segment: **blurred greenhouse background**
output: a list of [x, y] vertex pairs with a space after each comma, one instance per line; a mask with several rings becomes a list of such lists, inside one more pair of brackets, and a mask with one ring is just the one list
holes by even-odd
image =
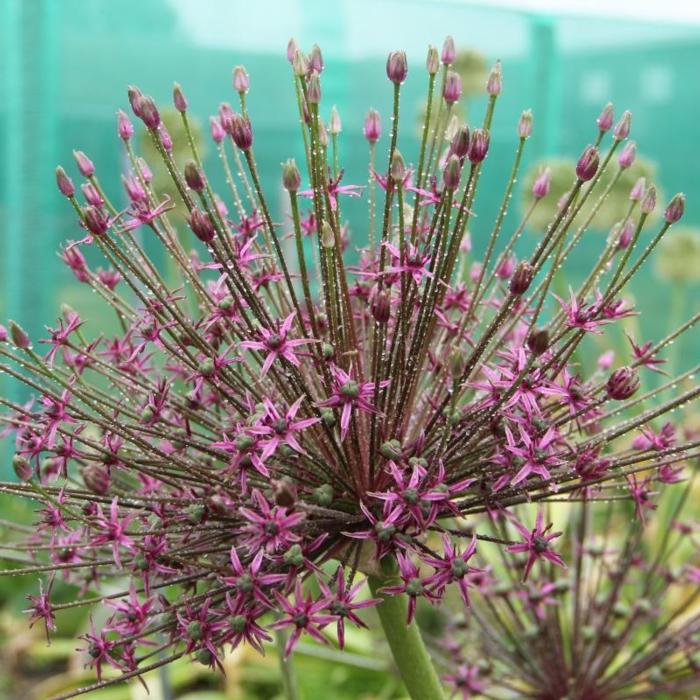
[[[576, 158], [582, 147], [595, 138], [595, 119], [606, 101], [633, 112], [632, 134], [642, 155], [639, 173], [655, 179], [664, 197], [680, 190], [689, 195], [685, 223], [632, 285], [631, 293], [646, 309], [639, 332], [643, 339], [659, 338], [700, 305], [700, 54], [700, 25], [618, 20], [592, 16], [555, 16], [453, 2], [396, 0], [255, 0], [0, 0], [0, 319], [17, 318], [35, 339], [43, 337], [45, 324], [52, 324], [63, 302], [78, 308], [89, 323], [99, 313], [97, 303], [56, 256], [63, 240], [79, 237], [74, 213], [55, 189], [54, 168], [59, 162], [73, 173], [72, 149], [82, 149], [94, 160], [101, 183], [117, 201], [121, 194], [122, 151], [115, 130], [115, 111], [128, 105], [125, 87], [133, 83], [167, 106], [174, 80], [182, 85], [200, 125], [203, 143], [210, 144], [208, 118], [222, 101], [233, 101], [231, 67], [244, 63], [251, 76], [249, 107], [255, 131], [256, 154], [268, 193], [279, 187], [281, 161], [302, 155], [292, 83], [284, 51], [291, 35], [306, 49], [319, 42], [329, 69], [324, 74], [324, 105], [336, 105], [344, 122], [340, 144], [345, 184], [367, 182], [367, 153], [361, 125], [368, 106], [377, 108], [388, 125], [391, 94], [383, 67], [389, 49], [404, 48], [409, 55], [409, 77], [402, 95], [405, 111], [413, 104], [417, 123], [426, 84], [424, 66], [427, 44], [440, 45], [446, 33], [454, 36], [461, 54], [458, 63], [469, 96], [463, 104], [463, 115], [480, 122], [485, 104], [483, 89], [487, 69], [498, 57], [503, 61], [504, 91], [495, 115], [489, 158], [472, 235], [475, 250], [480, 250], [506, 180], [516, 143], [515, 127], [522, 108], [534, 110], [534, 132], [525, 154], [531, 176], [542, 161]], [[569, 272], [573, 281], [590, 267], [598, 241], [621, 216], [629, 183], [612, 198], [581, 247]], [[368, 667], [348, 680], [341, 668], [322, 680], [333, 697], [394, 696], [395, 688], [373, 687], [376, 670], [366, 656]], [[405, 155], [416, 153], [418, 129], [404, 130], [399, 144]], [[700, 350], [691, 340], [674, 350], [679, 362]], [[344, 208], [350, 220], [363, 211], [363, 202], [353, 201]], [[512, 218], [522, 213], [527, 198], [520, 192]], [[0, 479], [11, 477], [8, 459], [0, 465]], [[6, 383], [0, 390], [19, 398], [21, 390]], [[142, 697], [118, 691], [103, 698]], [[352, 231], [362, 242], [362, 218]], [[10, 630], [0, 617], [0, 640]], [[8, 700], [23, 697], [6, 686]], [[235, 659], [228, 685], [236, 686]], [[278, 208], [275, 220], [284, 222], [285, 212]], [[1, 579], [0, 601], [9, 588]], [[262, 680], [268, 672], [264, 664], [257, 668]], [[206, 158], [216, 160], [216, 151], [209, 147]], [[249, 697], [234, 690], [227, 697]], [[275, 697], [274, 689], [259, 696]]]

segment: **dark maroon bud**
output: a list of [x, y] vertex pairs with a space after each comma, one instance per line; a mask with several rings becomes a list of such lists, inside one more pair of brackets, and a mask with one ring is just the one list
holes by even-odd
[[284, 477], [280, 479], [272, 481], [272, 486], [275, 503], [280, 506], [287, 508], [293, 507], [297, 501], [298, 494], [296, 485], [289, 479]]
[[528, 348], [536, 355], [541, 355], [549, 348], [549, 334], [547, 329], [535, 329], [528, 337], [527, 342]]
[[472, 136], [468, 155], [470, 162], [474, 164], [483, 161], [487, 154], [489, 146], [489, 133], [483, 129], [475, 129]]
[[249, 119], [235, 112], [231, 118], [231, 129], [230, 134], [234, 142], [239, 149], [246, 151], [252, 146], [253, 138], [252, 128]]
[[139, 112], [136, 114], [141, 118], [145, 125], [150, 130], [154, 130], [158, 128], [161, 122], [160, 115], [155, 103], [151, 97], [145, 96], [141, 96], [138, 101], [138, 106]]
[[62, 167], [56, 167], [56, 179], [58, 188], [61, 193], [62, 194], [67, 197], [72, 197], [75, 193], [75, 188], [71, 179]]
[[87, 465], [81, 470], [81, 474], [86, 487], [95, 494], [100, 495], [104, 495], [108, 492], [110, 484], [110, 477], [109, 470], [105, 467], [97, 465]]
[[523, 260], [518, 266], [512, 276], [509, 287], [512, 294], [518, 296], [524, 294], [528, 289], [534, 276], [534, 271], [531, 265]]
[[446, 188], [455, 191], [459, 186], [461, 174], [461, 166], [460, 159], [453, 153], [448, 159], [443, 170], [443, 180]]
[[198, 209], [193, 209], [189, 218], [189, 225], [192, 231], [194, 232], [198, 239], [205, 243], [209, 243], [215, 238], [215, 229], [208, 214]]
[[203, 192], [205, 185], [201, 171], [193, 161], [188, 161], [184, 167], [184, 175], [187, 185], [194, 191], [198, 193]]
[[106, 233], [110, 225], [108, 216], [105, 212], [96, 206], [90, 205], [82, 209], [85, 227], [94, 235], [100, 236]]
[[399, 85], [405, 81], [408, 69], [406, 53], [403, 51], [392, 51], [388, 57], [386, 67], [387, 76], [394, 84]]
[[372, 305], [372, 315], [377, 322], [383, 324], [388, 322], [390, 317], [391, 307], [389, 295], [384, 291], [377, 294]]
[[9, 328], [11, 341], [18, 349], [26, 350], [32, 348], [31, 342], [28, 335], [18, 324], [13, 321], [9, 321]]
[[666, 208], [664, 214], [665, 221], [670, 224], [677, 222], [683, 215], [685, 206], [685, 194], [679, 193], [674, 196]]
[[594, 177], [598, 169], [599, 163], [599, 154], [598, 149], [594, 146], [587, 146], [584, 150], [577, 163], [576, 168], [576, 174], [579, 179], [583, 181], [589, 181]]
[[630, 367], [624, 366], [614, 371], [610, 376], [607, 383], [607, 392], [609, 397], [616, 400], [624, 400], [631, 397], [638, 389], [640, 385], [640, 381], [637, 372]]
[[470, 137], [470, 132], [468, 126], [462, 125], [458, 130], [451, 143], [450, 151], [461, 159], [466, 157], [469, 151]]
[[140, 99], [144, 96], [138, 87], [133, 86], [129, 86], [128, 91], [128, 97], [132, 110], [137, 117], [141, 118], [141, 112]]

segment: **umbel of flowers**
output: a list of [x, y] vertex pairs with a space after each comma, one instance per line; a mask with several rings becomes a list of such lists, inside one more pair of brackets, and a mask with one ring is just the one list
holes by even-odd
[[[176, 84], [173, 96], [193, 157], [181, 170], [172, 157], [173, 144], [153, 99], [130, 87], [131, 112], [144, 123], [188, 213], [189, 227], [201, 244], [190, 253], [167, 219], [172, 203], [153, 188], [150, 166], [134, 151], [132, 120], [120, 110], [117, 132], [130, 165], [122, 177], [128, 203], [124, 208], [101, 186], [91, 159], [76, 151], [80, 191], [62, 168], [57, 171], [58, 188], [73, 208], [82, 233], [62, 249], [63, 262], [110, 306], [121, 329], [117, 335], [91, 334], [77, 311], [64, 307], [60, 319], [36, 345], [14, 321], [0, 337], [1, 370], [30, 386], [36, 398], [24, 406], [5, 400], [7, 429], [15, 435], [17, 483], [2, 483], [1, 490], [42, 504], [36, 527], [22, 545], [27, 564], [8, 573], [46, 577], [29, 611], [51, 631], [60, 608], [102, 603], [109, 611], [106, 624], [82, 636], [82, 650], [98, 681], [63, 698], [117, 681], [101, 675], [111, 666], [123, 681], [185, 655], [215, 668], [225, 650], [243, 643], [262, 651], [274, 631], [283, 636], [288, 656], [302, 636], [343, 646], [346, 626], [366, 624], [361, 609], [374, 606], [408, 691], [415, 700], [443, 698], [443, 690], [412, 617], [418, 599], [438, 604], [449, 589], [458, 591], [465, 606], [488, 558], [505, 549], [516, 556], [522, 578], [547, 565], [563, 566], [555, 528], [540, 514], [516, 523], [512, 508], [521, 503], [566, 499], [620, 485], [638, 499], [637, 476], [653, 457], [669, 464], [698, 451], [698, 441], [629, 450], [629, 438], [698, 395], [700, 388], [673, 380], [642, 394], [640, 374], [657, 368], [665, 347], [699, 320], [696, 315], [666, 339], [634, 345], [622, 364], [585, 375], [575, 356], [584, 337], [637, 312], [623, 298], [625, 287], [684, 209], [684, 196], [675, 195], [650, 237], [645, 235], [656, 204], [654, 187], [640, 182], [631, 193], [628, 214], [609, 238], [585, 281], [564, 299], [551, 294], [554, 277], [591, 222], [571, 226], [585, 202], [605, 200], [598, 182], [603, 169], [627, 169], [635, 157], [628, 111], [615, 124], [607, 107], [571, 175], [571, 187], [547, 230], [527, 254], [515, 256], [525, 223], [506, 225], [511, 194], [534, 121], [528, 110], [516, 120], [517, 147], [498, 212], [483, 211], [478, 198], [493, 116], [502, 85], [500, 63], [488, 75], [486, 113], [480, 127], [454, 123], [452, 112], [462, 93], [449, 37], [440, 53], [433, 47], [415, 79], [427, 82], [428, 106], [418, 152], [410, 162], [400, 154], [400, 96], [409, 71], [405, 52], [393, 51], [385, 64], [394, 107], [384, 141], [380, 115], [371, 109], [363, 126], [370, 156], [366, 219], [345, 228], [343, 198], [365, 196], [364, 187], [344, 183], [339, 157], [342, 128], [339, 112], [322, 104], [324, 60], [317, 45], [305, 56], [292, 40], [287, 48], [304, 152], [302, 168], [287, 160], [280, 176], [289, 201], [290, 221], [274, 222], [255, 161], [255, 131], [248, 115], [249, 76], [241, 66], [232, 74], [238, 105], [221, 104], [210, 131], [220, 155], [228, 190], [215, 192], [192, 139], [186, 96]], [[475, 213], [492, 223], [480, 261], [469, 262], [468, 224]], [[175, 264], [178, 279], [167, 278], [146, 255], [142, 242], [155, 238]], [[509, 537], [480, 534], [477, 524], [482, 513], [514, 524]], [[80, 593], [72, 603], [51, 601], [56, 577], [78, 585]], [[548, 194], [547, 171], [534, 183], [532, 209]], [[108, 267], [92, 270], [83, 251], [102, 253]], [[362, 245], [357, 266], [346, 264], [345, 247]]]
[[[700, 689], [700, 552], [692, 493], [697, 481], [697, 462], [691, 474], [681, 463], [660, 458], [647, 477], [632, 484], [633, 503], [610, 499], [603, 505], [592, 507], [598, 496], [572, 501], [562, 539], [569, 541], [568, 569], [541, 567], [524, 581], [513, 574], [518, 563], [506, 559], [472, 580], [478, 588], [473, 607], [449, 618], [434, 638], [437, 654], [446, 670], [445, 680], [465, 699], [485, 693], [495, 697], [530, 697], [542, 699], [609, 700], [624, 698], [694, 698]], [[664, 451], [677, 440], [697, 438], [697, 432], [677, 435], [667, 423], [661, 431], [643, 431], [634, 442], [633, 449]], [[491, 530], [505, 537], [520, 527], [503, 519], [491, 522]], [[668, 493], [657, 498], [660, 488]]]

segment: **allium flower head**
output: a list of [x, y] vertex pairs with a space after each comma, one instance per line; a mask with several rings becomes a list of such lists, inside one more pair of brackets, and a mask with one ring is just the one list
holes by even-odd
[[[674, 482], [678, 460], [698, 453], [698, 441], [679, 442], [666, 414], [699, 396], [690, 375], [639, 396], [635, 392], [674, 339], [693, 328], [697, 315], [665, 339], [632, 349], [611, 373], [579, 362], [577, 351], [634, 312], [624, 298], [628, 282], [684, 211], [684, 198], [678, 194], [667, 208], [661, 230], [646, 245], [651, 186], [629, 203], [635, 233], [625, 247], [605, 242], [589, 276], [563, 300], [552, 295], [553, 280], [585, 230], [571, 224], [588, 199], [601, 196], [601, 168], [627, 168], [612, 157], [631, 126], [625, 115], [608, 142], [586, 147], [571, 177], [571, 188], [541, 239], [527, 251], [519, 238], [525, 224], [510, 226], [511, 193], [534, 120], [529, 115], [513, 118], [514, 162], [498, 212], [482, 202], [480, 183], [490, 147], [494, 111], [502, 89], [500, 62], [489, 75], [487, 116], [474, 128], [440, 119], [437, 128], [424, 128], [415, 159], [404, 151], [402, 85], [409, 78], [406, 53], [394, 50], [385, 64], [393, 106], [386, 161], [375, 145], [380, 136], [380, 114], [351, 115], [369, 143], [368, 188], [353, 183], [340, 164], [335, 144], [347, 136], [336, 113], [326, 129], [322, 84], [329, 69], [316, 45], [307, 57], [290, 41], [288, 52], [304, 150], [299, 166], [287, 159], [280, 174], [282, 189], [264, 192], [248, 103], [258, 98], [244, 68], [234, 70], [235, 109], [224, 101], [211, 119], [211, 134], [224, 176], [209, 174], [193, 139], [166, 135], [156, 102], [132, 86], [127, 99], [167, 169], [194, 236], [181, 235], [169, 217], [171, 207], [132, 140], [133, 127], [123, 111], [117, 118], [128, 208], [120, 211], [95, 176], [101, 164], [76, 151], [78, 170], [90, 188], [76, 189], [63, 169], [56, 173], [59, 190], [76, 216], [76, 237], [60, 255], [78, 281], [94, 290], [121, 329], [113, 335], [95, 319], [65, 307], [36, 346], [16, 322], [0, 330], [0, 371], [29, 385], [36, 397], [25, 405], [2, 399], [21, 483], [1, 483], [0, 490], [38, 501], [37, 527], [29, 535], [17, 530], [28, 562], [17, 573], [46, 575], [49, 581], [31, 600], [31, 616], [51, 630], [63, 605], [52, 600], [51, 581], [58, 577], [105, 598], [106, 622], [83, 636], [84, 658], [104, 685], [117, 681], [100, 677], [108, 665], [128, 678], [184, 655], [218, 668], [224, 651], [243, 643], [262, 651], [275, 629], [287, 636], [285, 655], [305, 636], [327, 644], [334, 629], [342, 647], [347, 625], [364, 625], [361, 609], [407, 598], [401, 624], [426, 600], [437, 607], [453, 590], [463, 605], [472, 605], [502, 573], [485, 558], [516, 557], [505, 583], [528, 579], [528, 608], [538, 620], [549, 617], [555, 592], [538, 578], [568, 565], [563, 536], [547, 502], [614, 492], [648, 516], [658, 481]], [[442, 49], [446, 88], [436, 94], [445, 113], [459, 96], [460, 84], [446, 68], [456, 58], [450, 37]], [[483, 686], [481, 669], [459, 664], [445, 677], [466, 697]], [[471, 258], [468, 229], [475, 215], [493, 223], [480, 260]], [[345, 222], [346, 197], [367, 198], [368, 220]], [[173, 97], [186, 134], [191, 134], [187, 101], [179, 87]], [[177, 274], [164, 273], [146, 251], [159, 244]], [[550, 174], [544, 170], [535, 188], [532, 209], [547, 195]], [[172, 148], [182, 145], [193, 152], [184, 169], [173, 159]], [[277, 217], [271, 207], [281, 190], [291, 215]], [[639, 475], [652, 455], [664, 471]], [[527, 502], [537, 509], [516, 518], [512, 509]], [[104, 256], [108, 269], [93, 270], [88, 260]], [[422, 80], [434, 88], [434, 57]], [[155, 645], [162, 660], [142, 650]]]

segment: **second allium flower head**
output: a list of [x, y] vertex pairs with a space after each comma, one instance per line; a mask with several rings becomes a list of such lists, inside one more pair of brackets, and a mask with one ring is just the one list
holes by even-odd
[[[652, 369], [672, 337], [650, 344], [607, 377], [600, 369], [583, 376], [573, 356], [583, 339], [635, 312], [621, 297], [627, 283], [683, 211], [683, 196], [672, 199], [659, 233], [634, 257], [651, 212], [649, 197], [634, 199], [622, 227], [630, 240], [605, 244], [590, 277], [565, 300], [551, 295], [552, 278], [590, 224], [571, 228], [586, 201], [597, 195], [602, 167], [629, 167], [634, 151], [615, 165], [612, 156], [630, 132], [625, 112], [605, 153], [598, 150], [612, 122], [612, 107], [600, 116], [597, 143], [583, 149], [567, 195], [545, 235], [526, 256], [515, 258], [522, 227], [503, 226], [519, 164], [534, 124], [529, 110], [517, 120], [515, 163], [481, 260], [468, 267], [470, 218], [479, 211], [479, 181], [487, 160], [495, 105], [503, 86], [500, 63], [489, 74], [487, 115], [477, 129], [462, 125], [449, 135], [447, 118], [462, 92], [449, 39], [439, 59], [432, 48], [427, 59], [428, 111], [415, 164], [402, 157], [400, 91], [409, 74], [405, 52], [391, 52], [385, 68], [395, 96], [386, 160], [375, 152], [381, 139], [381, 116], [371, 109], [363, 125], [370, 151], [369, 224], [353, 222], [353, 241], [362, 248], [358, 265], [348, 266], [344, 252], [350, 234], [342, 219], [343, 197], [365, 195], [362, 187], [343, 183], [339, 159], [340, 115], [334, 111], [327, 129], [321, 117], [323, 57], [317, 46], [306, 56], [291, 41], [288, 49], [304, 147], [303, 168], [286, 161], [282, 176], [291, 214], [290, 234], [274, 222], [255, 159], [255, 130], [246, 110], [251, 79], [240, 65], [233, 73], [239, 111], [223, 103], [210, 125], [229, 189], [216, 193], [191, 137], [192, 161], [181, 170], [172, 158], [172, 142], [153, 99], [130, 87], [131, 110], [143, 122], [188, 211], [189, 227], [200, 243], [189, 253], [168, 219], [169, 201], [156, 191], [149, 166], [134, 152], [132, 122], [120, 111], [117, 128], [131, 167], [123, 176], [129, 205], [121, 211], [103, 189], [87, 155], [75, 152], [86, 201], [82, 202], [66, 172], [57, 170], [58, 187], [74, 208], [83, 236], [63, 248], [64, 263], [112, 307], [122, 331], [90, 340], [78, 312], [65, 308], [57, 326], [48, 330], [49, 352], [41, 357], [17, 323], [2, 331], [2, 368], [38, 392], [36, 404], [12, 405], [6, 421], [16, 438], [15, 468], [23, 484], [4, 484], [1, 489], [41, 501], [41, 525], [26, 546], [39, 561], [25, 571], [51, 571], [86, 589], [129, 578], [128, 590], [110, 597], [111, 616], [101, 630], [85, 635], [84, 648], [99, 677], [105, 664], [133, 676], [152, 660], [141, 645], [165, 639], [173, 659], [187, 653], [215, 667], [225, 647], [246, 643], [260, 649], [275, 628], [289, 631], [287, 654], [304, 633], [324, 643], [332, 626], [342, 647], [346, 625], [363, 625], [356, 611], [389, 596], [407, 595], [409, 622], [419, 597], [436, 604], [454, 587], [466, 605], [484, 562], [501, 546], [525, 579], [543, 562], [565, 567], [554, 532], [540, 509], [528, 522], [512, 524], [518, 540], [479, 535], [480, 514], [514, 522], [514, 505], [597, 493], [605, 482], [624, 486], [659, 453], [670, 462], [697, 452], [697, 445], [627, 448], [626, 440], [659, 416], [698, 397], [697, 385], [665, 397], [622, 419], [635, 401], [640, 370]], [[158, 271], [134, 230], [157, 240], [176, 264], [177, 283]], [[52, 583], [32, 599], [32, 614], [53, 629]], [[185, 92], [176, 85], [173, 101], [189, 138], [191, 133]], [[82, 251], [90, 247], [103, 254], [111, 270], [92, 271]], [[548, 170], [535, 183], [533, 207], [548, 194]], [[358, 571], [372, 577], [378, 598], [363, 597]], [[185, 593], [174, 597], [164, 591], [177, 582]]]

